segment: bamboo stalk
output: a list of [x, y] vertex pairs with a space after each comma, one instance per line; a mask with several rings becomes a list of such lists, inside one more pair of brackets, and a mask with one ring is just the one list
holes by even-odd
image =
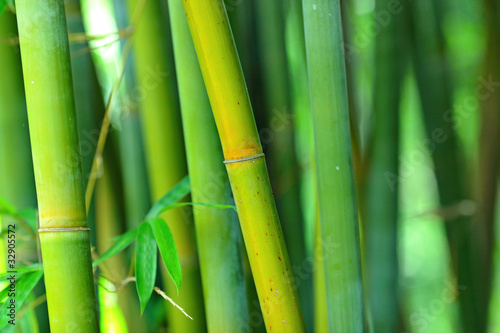
[[[375, 61], [376, 65], [373, 87], [373, 109], [374, 117], [372, 135], [370, 141], [367, 158], [368, 170], [364, 203], [364, 218], [366, 229], [367, 297], [369, 302], [374, 332], [397, 332], [399, 323], [399, 292], [397, 287], [399, 274], [397, 250], [398, 246], [398, 210], [399, 186], [397, 181], [399, 165], [399, 116], [400, 88], [404, 74], [406, 53], [400, 50], [405, 41], [401, 37], [404, 25], [400, 23], [404, 14], [392, 15], [391, 22], [377, 36], [375, 50]], [[389, 7], [389, 2], [385, 0], [376, 0], [376, 11], [380, 12]]]
[[194, 0], [183, 2], [187, 17], [222, 144], [226, 166], [237, 208], [241, 226], [267, 330], [281, 332], [306, 332], [293, 279], [289, 260], [270, 184], [266, 165], [257, 131], [249, 98], [223, 2], [218, 0], [205, 1]]
[[310, 96], [309, 92], [305, 42], [302, 4], [302, 0], [288, 0], [286, 7], [286, 18], [285, 35], [288, 70], [291, 83], [291, 100], [294, 119], [295, 146], [297, 158], [300, 170], [300, 194], [302, 210], [304, 217], [304, 236], [306, 253], [310, 256], [313, 252], [313, 245], [315, 237], [315, 220], [316, 192], [314, 178], [314, 143], [312, 125], [312, 119], [310, 109]]
[[[222, 163], [222, 151], [215, 124], [186, 18], [181, 1], [169, 0], [169, 9], [180, 98], [192, 195], [193, 202], [226, 204], [231, 202], [231, 195], [229, 182]], [[194, 217], [203, 286], [208, 332], [230, 332], [247, 331], [249, 321], [245, 282], [241, 258], [241, 235], [235, 213], [227, 210], [216, 210], [208, 208], [194, 207]]]
[[[316, 167], [319, 201], [319, 211], [324, 259], [327, 300], [328, 322], [330, 332], [362, 332], [364, 327], [363, 300], [357, 210], [354, 187], [351, 142], [349, 120], [341, 18], [339, 0], [322, 0], [318, 1], [304, 0], [304, 16], [306, 45], [314, 134]], [[326, 251], [333, 247], [334, 251]]]
[[[135, 28], [134, 41], [135, 68], [138, 85], [144, 88], [144, 94], [140, 101], [143, 131], [145, 137], [146, 155], [152, 198], [155, 202], [186, 175], [187, 171], [178, 98], [175, 82], [173, 58], [170, 41], [165, 35], [169, 28], [162, 22], [165, 18], [160, 2], [147, 1]], [[206, 330], [202, 297], [202, 292], [192, 219], [181, 209], [167, 211], [162, 217], [169, 225], [175, 240], [183, 270], [183, 283], [179, 293], [179, 299], [174, 300], [196, 320], [192, 321], [174, 308], [167, 306], [167, 312], [170, 329], [175, 332], [202, 332]], [[167, 273], [163, 275], [167, 293], [172, 295], [178, 292]], [[128, 7], [130, 13], [143, 4], [141, 0], [128, 0]]]
[[44, 272], [51, 331], [58, 333], [77, 328], [85, 332], [98, 332], [98, 320], [91, 265], [90, 246], [90, 234], [87, 228], [84, 193], [82, 180], [81, 159], [79, 151], [74, 96], [72, 84], [70, 59], [64, 2], [60, 0], [43, 0], [35, 2], [21, 0], [16, 2], [16, 6], [25, 86], [40, 219], [40, 229], [48, 232], [40, 232], [40, 242], [44, 267]]
[[[18, 45], [2, 42], [0, 46], [0, 61], [3, 65], [2, 78], [0, 82], [0, 138], [0, 161], [2, 161], [0, 171], [0, 197], [6, 200], [19, 210], [36, 208], [36, 201], [35, 182], [33, 174], [33, 164], [32, 164], [23, 80], [20, 51]], [[7, 10], [0, 16], [0, 37], [4, 42], [18, 34], [15, 14]], [[37, 261], [36, 242], [25, 242], [21, 244], [18, 240], [17, 256], [30, 261]], [[35, 311], [38, 318], [39, 326], [44, 330], [48, 330], [47, 306], [43, 304], [34, 311], [30, 310], [28, 315], [30, 319], [25, 321], [31, 323]], [[5, 261], [7, 255], [3, 253], [4, 247], [3, 239], [0, 239], [0, 272], [6, 272]], [[7, 225], [15, 222], [10, 216], [0, 216], [0, 224]], [[35, 290], [36, 295], [45, 294], [43, 283], [39, 283]], [[7, 230], [0, 225], [0, 230]]]

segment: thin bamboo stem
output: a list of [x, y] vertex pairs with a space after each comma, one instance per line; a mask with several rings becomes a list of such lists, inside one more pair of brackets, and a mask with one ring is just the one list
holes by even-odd
[[319, 202], [319, 211], [324, 259], [329, 332], [363, 332], [364, 327], [363, 300], [356, 197], [354, 187], [349, 114], [340, 6], [339, 0], [303, 1], [307, 58], [315, 145], [315, 155]]
[[[147, 1], [141, 16], [135, 26], [134, 41], [135, 70], [138, 84], [143, 94], [139, 100], [141, 112], [148, 172], [150, 180], [151, 196], [155, 202], [187, 174], [180, 110], [175, 79], [173, 57], [169, 36], [168, 27], [165, 23], [166, 14], [158, 1]], [[183, 283], [179, 292], [178, 304], [185, 309], [195, 320], [191, 320], [172, 307], [167, 307], [168, 320], [170, 329], [175, 332], [202, 332], [206, 330], [202, 297], [201, 279], [197, 259], [194, 230], [190, 210], [175, 209], [167, 211], [162, 217], [169, 225], [175, 240], [183, 271]], [[177, 293], [176, 288], [167, 273], [163, 275], [167, 293], [173, 295]], [[135, 8], [141, 4], [141, 0], [128, 0], [129, 13], [133, 13]]]
[[[377, 65], [375, 70], [373, 111], [374, 115], [373, 130], [367, 157], [368, 170], [364, 203], [364, 219], [366, 228], [367, 297], [369, 302], [374, 332], [394, 332], [398, 330], [399, 320], [399, 293], [397, 288], [399, 275], [397, 250], [398, 228], [398, 204], [399, 186], [397, 181], [399, 165], [399, 116], [400, 88], [404, 74], [406, 53], [401, 50], [401, 45], [405, 45], [403, 37], [404, 27], [401, 23], [403, 14], [399, 13], [391, 18], [391, 23], [377, 35], [375, 51], [375, 61]], [[386, 10], [389, 6], [387, 0], [376, 0], [376, 11]]]

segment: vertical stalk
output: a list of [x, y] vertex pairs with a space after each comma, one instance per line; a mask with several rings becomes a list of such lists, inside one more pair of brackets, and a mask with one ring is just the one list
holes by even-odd
[[364, 326], [363, 303], [357, 210], [353, 176], [353, 169], [345, 69], [340, 4], [338, 0], [303, 0], [307, 58], [313, 120], [316, 168], [318, 189], [319, 210], [324, 260], [329, 332], [362, 332]]
[[321, 233], [321, 227], [319, 217], [317, 214], [315, 227], [314, 252], [315, 263], [314, 280], [314, 332], [328, 332], [328, 321], [327, 300], [325, 278], [325, 269], [322, 250]]
[[[3, 64], [2, 77], [0, 81], [0, 137], [0, 197], [12, 204], [19, 210], [36, 207], [35, 183], [33, 173], [26, 108], [20, 50], [18, 45], [9, 43], [10, 39], [17, 37], [17, 26], [15, 14], [7, 10], [0, 17], [0, 37], [2, 41], [0, 45], [0, 63]], [[17, 248], [18, 255], [28, 261], [36, 261], [36, 242], [30, 241], [25, 243]], [[42, 329], [48, 330], [47, 304], [43, 304], [35, 310], [39, 325]], [[3, 239], [0, 239], [0, 271], [5, 272], [3, 262], [8, 257], [3, 252]], [[11, 216], [0, 216], [0, 223], [6, 225], [11, 223]], [[45, 294], [43, 284], [39, 283], [35, 291], [36, 295]], [[29, 316], [31, 319], [34, 312], [30, 310]]]
[[267, 330], [279, 332], [306, 332], [293, 279], [290, 263], [276, 209], [265, 162], [245, 82], [223, 2], [219, 0], [192, 0], [183, 2], [197, 54], [221, 141], [227, 170], [236, 204], [247, 251]]
[[[143, 89], [143, 95], [140, 101], [141, 113], [145, 138], [147, 164], [153, 202], [157, 200], [187, 174], [187, 170], [178, 98], [175, 82], [173, 58], [170, 39], [165, 37], [169, 27], [164, 24], [165, 17], [160, 3], [155, 1], [128, 0], [129, 14], [133, 14], [137, 6], [145, 6], [135, 28], [134, 43], [135, 68], [138, 83]], [[183, 210], [177, 209], [166, 212], [163, 217], [171, 229], [175, 239], [183, 271], [183, 283], [176, 302], [196, 320], [191, 321], [175, 308], [167, 306], [170, 329], [175, 332], [202, 332], [206, 329], [205, 325], [200, 274], [198, 265], [193, 226], [191, 217], [186, 215]], [[177, 291], [168, 274], [164, 274], [167, 293], [174, 295]]]
[[16, 4], [29, 122], [39, 210], [40, 237], [51, 332], [66, 332], [77, 328], [84, 332], [98, 332], [96, 301], [94, 290], [90, 251], [90, 234], [87, 226], [75, 108], [64, 2], [60, 0], [42, 0], [35, 2], [24, 0], [18, 0]]
[[[495, 243], [495, 221], [498, 217], [497, 199], [498, 195], [498, 177], [500, 170], [500, 150], [498, 146], [500, 139], [500, 93], [498, 87], [486, 98], [482, 98], [481, 126], [479, 147], [478, 182], [476, 190], [478, 209], [473, 223], [477, 228], [474, 234], [475, 259], [482, 272], [476, 276], [479, 287], [477, 296], [476, 307], [481, 317], [478, 318], [482, 328], [487, 329], [490, 300], [493, 287], [493, 263]], [[500, 79], [500, 65], [498, 61], [500, 54], [500, 7], [497, 1], [489, 0], [484, 0], [484, 4], [487, 26], [487, 50], [484, 77], [498, 83]]]
[[[221, 161], [223, 157], [220, 143], [198, 61], [181, 1], [169, 0], [169, 9], [180, 98], [192, 195], [193, 202], [227, 204], [231, 201], [229, 181]], [[203, 286], [208, 332], [231, 332], [248, 331], [248, 311], [245, 282], [241, 258], [241, 233], [233, 211], [194, 207], [194, 217]]]
[[302, 0], [287, 0], [285, 33], [286, 51], [288, 70], [290, 81], [291, 99], [293, 114], [295, 118], [293, 122], [295, 135], [294, 138], [297, 159], [300, 171], [300, 195], [302, 210], [304, 218], [304, 233], [306, 254], [311, 254], [315, 237], [316, 193], [314, 178], [314, 143], [312, 125], [312, 119], [310, 109], [310, 96], [309, 92], [306, 55], [302, 4]]
[[[375, 70], [373, 111], [374, 115], [373, 131], [368, 152], [368, 173], [367, 178], [364, 217], [366, 232], [367, 295], [370, 306], [374, 332], [396, 332], [398, 328], [399, 309], [398, 300], [398, 274], [397, 239], [398, 203], [399, 185], [398, 187], [399, 119], [400, 88], [402, 81], [404, 68], [402, 63], [406, 53], [401, 51], [401, 45], [405, 45], [403, 37], [398, 41], [403, 25], [399, 23], [403, 14], [399, 13], [395, 14], [391, 12], [391, 21], [377, 36], [375, 50], [375, 61], [377, 65]], [[376, 0], [376, 12], [388, 11], [390, 1], [384, 0]]]

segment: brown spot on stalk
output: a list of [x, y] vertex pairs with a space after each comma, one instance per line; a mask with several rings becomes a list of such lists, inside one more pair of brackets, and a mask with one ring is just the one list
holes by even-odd
[[279, 255], [278, 258], [281, 262], [282, 260]]

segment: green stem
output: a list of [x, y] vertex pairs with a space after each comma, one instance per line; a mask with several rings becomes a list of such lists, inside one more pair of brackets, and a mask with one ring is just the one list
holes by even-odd
[[[373, 131], [368, 152], [368, 168], [364, 214], [366, 230], [367, 296], [369, 301], [372, 318], [374, 332], [397, 332], [399, 319], [398, 290], [398, 267], [397, 244], [398, 201], [399, 189], [398, 183], [399, 153], [399, 114], [400, 88], [403, 76], [405, 52], [400, 51], [400, 45], [404, 45], [404, 39], [399, 37], [402, 33], [402, 13], [392, 13], [391, 22], [377, 35], [375, 51], [375, 61], [377, 65], [375, 70], [373, 111], [374, 115]], [[389, 0], [376, 0], [376, 12], [389, 9]]]
[[364, 325], [363, 302], [357, 208], [354, 187], [351, 144], [342, 30], [340, 4], [337, 0], [307, 0], [303, 1], [307, 57], [315, 144], [315, 153], [319, 203], [319, 210], [324, 260], [329, 332], [363, 332]]
[[[90, 232], [82, 229], [87, 228], [83, 182], [76, 118], [65, 10], [63, 0], [42, 0], [35, 2], [19, 0], [16, 4], [29, 122], [39, 210], [40, 228], [50, 232], [40, 232], [40, 240], [43, 262], [51, 331], [57, 333], [79, 328], [83, 332], [95, 332], [99, 331], [90, 252]], [[73, 231], [50, 231], [55, 229], [80, 228]]]

